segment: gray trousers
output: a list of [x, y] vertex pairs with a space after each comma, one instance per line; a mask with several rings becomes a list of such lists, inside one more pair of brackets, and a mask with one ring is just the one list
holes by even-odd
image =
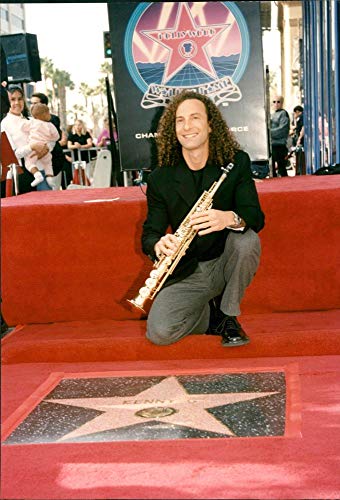
[[208, 330], [210, 313], [209, 300], [223, 293], [220, 308], [223, 313], [230, 316], [238, 316], [240, 312], [240, 302], [258, 267], [260, 258], [261, 250], [260, 240], [257, 234], [249, 228], [245, 233], [230, 232], [227, 238], [223, 254], [219, 257], [210, 261], [200, 262], [194, 273], [181, 281], [168, 286], [161, 290], [155, 298], [148, 315], [146, 336], [153, 343], [159, 345], [166, 345], [171, 344], [192, 333], [203, 334]]

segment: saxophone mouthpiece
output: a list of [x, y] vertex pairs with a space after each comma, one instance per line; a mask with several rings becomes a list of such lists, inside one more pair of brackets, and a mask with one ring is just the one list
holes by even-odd
[[229, 163], [226, 167], [222, 167], [222, 170], [227, 174], [231, 171], [234, 166], [234, 164], [233, 163]]

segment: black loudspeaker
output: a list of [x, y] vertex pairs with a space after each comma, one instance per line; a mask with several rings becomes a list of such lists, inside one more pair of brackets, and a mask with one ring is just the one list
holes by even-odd
[[37, 35], [26, 33], [21, 33], [19, 34], [12, 34], [0, 36], [0, 41], [6, 56], [8, 80], [8, 84], [15, 83], [25, 83], [41, 81], [41, 70], [39, 52], [37, 40]]

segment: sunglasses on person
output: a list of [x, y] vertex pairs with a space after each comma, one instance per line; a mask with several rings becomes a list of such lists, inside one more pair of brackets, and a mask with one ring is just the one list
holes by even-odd
[[273, 103], [281, 103], [281, 101], [279, 100], [275, 101], [277, 100], [273, 100]]

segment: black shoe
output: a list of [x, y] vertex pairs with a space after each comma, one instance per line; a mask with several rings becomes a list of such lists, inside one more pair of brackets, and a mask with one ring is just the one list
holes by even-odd
[[248, 344], [250, 340], [245, 333], [241, 326], [236, 317], [226, 316], [222, 321], [218, 327], [217, 331], [223, 337], [221, 342], [222, 346], [230, 347], [235, 346], [242, 346]]
[[217, 332], [218, 327], [225, 317], [225, 314], [220, 310], [219, 305], [220, 301], [220, 297], [216, 297], [209, 302], [210, 310], [210, 314], [208, 332], [207, 330], [206, 334], [213, 335], [221, 335], [221, 334], [218, 330]]
[[209, 325], [208, 330], [206, 333], [208, 335], [221, 335], [220, 333], [216, 332], [216, 329], [221, 322], [225, 316], [218, 306], [217, 305], [215, 299], [211, 299], [209, 303], [210, 311]]

